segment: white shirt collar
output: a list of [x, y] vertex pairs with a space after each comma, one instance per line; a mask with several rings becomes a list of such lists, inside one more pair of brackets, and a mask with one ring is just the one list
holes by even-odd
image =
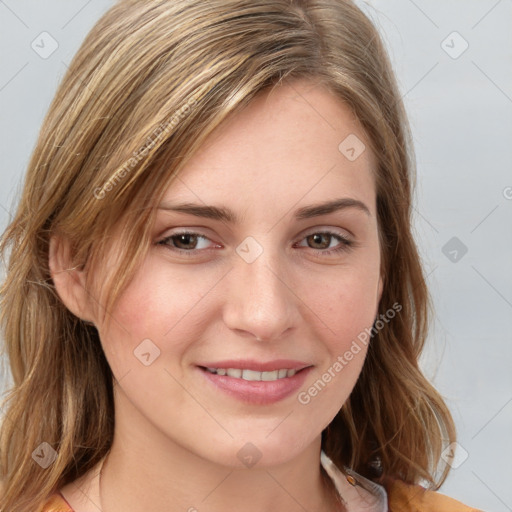
[[344, 468], [347, 474], [353, 477], [356, 482], [355, 486], [348, 482], [346, 477], [336, 466], [323, 450], [321, 450], [321, 463], [333, 482], [338, 492], [344, 501], [347, 512], [388, 512], [388, 503], [386, 490], [381, 486], [369, 480], [348, 468]]

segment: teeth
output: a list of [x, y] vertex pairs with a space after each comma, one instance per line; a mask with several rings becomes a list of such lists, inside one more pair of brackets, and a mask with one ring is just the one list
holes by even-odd
[[208, 367], [207, 370], [212, 373], [224, 376], [226, 375], [235, 378], [239, 378], [250, 381], [274, 381], [280, 379], [291, 377], [296, 374], [296, 369], [282, 369], [271, 371], [266, 371], [262, 372], [246, 369], [237, 369], [231, 368], [227, 369], [223, 368], [214, 368]]
[[[273, 381], [278, 379], [278, 370], [274, 370], [276, 371], [260, 372], [251, 372], [255, 374], [255, 379], [253, 380], [259, 379], [257, 380], [268, 381]], [[244, 377], [245, 379], [245, 374], [247, 370], [244, 370]]]

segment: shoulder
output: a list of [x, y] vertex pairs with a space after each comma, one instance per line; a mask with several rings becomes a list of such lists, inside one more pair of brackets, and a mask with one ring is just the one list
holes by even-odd
[[74, 512], [70, 506], [59, 493], [55, 493], [49, 497], [49, 498], [46, 502], [41, 512]]
[[469, 507], [454, 499], [437, 492], [427, 490], [418, 485], [407, 484], [399, 480], [389, 480], [385, 485], [388, 496], [389, 512], [483, 512], [477, 509]]

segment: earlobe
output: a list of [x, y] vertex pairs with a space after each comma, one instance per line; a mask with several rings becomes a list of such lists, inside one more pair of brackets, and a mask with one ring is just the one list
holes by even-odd
[[71, 252], [69, 240], [59, 235], [51, 235], [49, 246], [49, 267], [51, 276], [57, 292], [60, 298], [64, 304], [74, 315], [83, 320], [92, 322], [93, 320], [90, 310], [90, 305], [89, 296], [86, 290], [86, 275], [84, 270], [79, 266], [72, 264]]

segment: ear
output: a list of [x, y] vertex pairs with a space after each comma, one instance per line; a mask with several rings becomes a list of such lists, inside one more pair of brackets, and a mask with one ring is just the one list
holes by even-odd
[[86, 274], [82, 267], [73, 267], [72, 262], [70, 244], [69, 240], [57, 234], [51, 236], [49, 247], [49, 267], [51, 276], [58, 294], [65, 306], [76, 316], [86, 321], [92, 322], [94, 317], [92, 313], [90, 294], [86, 290]]

